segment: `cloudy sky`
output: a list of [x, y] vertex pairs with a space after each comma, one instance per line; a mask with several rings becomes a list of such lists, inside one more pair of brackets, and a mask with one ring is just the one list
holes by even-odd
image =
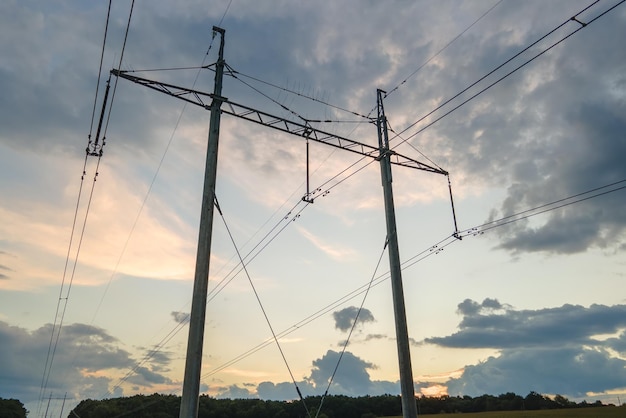
[[[316, 128], [375, 146], [377, 129], [370, 122], [378, 88], [388, 92], [384, 101], [395, 151], [449, 171], [461, 241], [451, 237], [454, 227], [446, 176], [394, 166], [394, 187], [413, 371], [417, 393], [464, 395], [537, 392], [613, 402], [626, 398], [626, 299], [623, 292], [626, 240], [626, 136], [626, 7], [617, 0], [597, 1], [291, 1], [136, 1], [123, 50], [131, 1], [113, 2], [103, 54], [108, 2], [8, 0], [0, 5], [0, 303], [0, 397], [20, 399], [38, 417], [49, 402], [57, 410], [85, 399], [158, 392], [180, 394], [184, 363], [209, 112], [125, 80], [112, 79], [103, 159], [84, 158], [89, 134], [94, 140], [108, 71], [119, 65], [132, 74], [211, 92], [215, 73], [199, 66], [215, 63], [220, 37], [212, 38], [213, 24], [226, 29], [225, 60], [235, 73], [225, 77], [223, 95], [233, 101], [291, 120], [329, 120]], [[329, 393], [356, 395], [400, 392], [379, 167], [376, 162], [325, 145], [310, 143], [309, 179], [316, 203], [305, 205], [307, 164], [304, 140], [226, 115], [222, 116], [217, 193], [223, 215], [216, 214], [201, 389], [214, 396], [290, 399], [297, 397], [293, 379], [305, 396], [324, 392], [346, 342], [347, 346]], [[286, 363], [273, 340], [264, 312], [278, 337]], [[246, 272], [239, 267], [238, 251], [247, 258]], [[351, 325], [362, 304], [356, 328]]]

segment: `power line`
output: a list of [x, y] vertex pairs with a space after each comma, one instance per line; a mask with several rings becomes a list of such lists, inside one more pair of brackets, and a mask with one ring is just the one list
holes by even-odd
[[389, 130], [395, 134], [395, 137], [399, 137], [402, 141], [402, 143], [406, 143], [423, 157], [426, 159], [435, 166], [440, 169], [443, 170], [443, 168], [436, 163], [416, 147], [408, 141], [408, 139], [403, 138], [400, 133], [397, 133], [390, 125], [388, 121]]
[[[99, 310], [107, 293], [114, 276], [117, 275], [118, 269], [133, 234], [153, 189], [167, 155], [180, 125], [180, 123], [187, 107], [187, 102], [184, 102], [183, 106], [180, 112], [158, 164], [145, 195], [140, 206], [117, 261], [95, 313], [93, 321]], [[204, 68], [205, 63], [213, 44], [213, 36], [201, 65], [194, 79], [193, 86], [197, 83], [200, 73], [200, 69]]]
[[438, 56], [446, 49], [463, 35], [477, 23], [481, 20], [504, 0], [499, 0], [486, 11], [478, 18], [455, 37], [451, 40], [443, 47], [437, 52], [429, 58], [423, 63], [407, 77], [395, 87], [385, 94], [385, 98], [387, 97], [397, 90], [401, 86], [403, 85], [420, 70]]
[[[37, 414], [40, 413], [43, 400], [43, 394], [47, 388], [60, 338], [75, 275], [82, 244], [93, 197], [101, 160], [105, 134], [101, 144], [98, 144], [100, 138], [96, 137], [92, 149], [92, 135], [95, 117], [95, 110], [98, 94], [109, 23], [111, 7], [111, 1], [109, 1], [101, 52], [96, 90], [88, 138], [88, 143], [74, 217], [59, 297], [44, 369], [40, 391]], [[81, 199], [83, 182], [86, 171], [87, 160], [89, 156], [98, 156], [91, 189], [84, 216], [76, 252], [73, 261], [73, 266], [68, 285], [64, 293], [67, 269], [72, 246], [77, 217]], [[132, 5], [124, 42], [125, 47], [132, 11]], [[106, 104], [106, 93], [103, 105], [103, 116]], [[97, 134], [97, 137], [100, 133], [100, 125]], [[109, 118], [111, 108], [109, 106]], [[107, 84], [107, 95], [108, 93], [108, 82]]]
[[[407, 140], [410, 139], [409, 137]], [[607, 193], [609, 193], [608, 191]], [[449, 245], [448, 243], [447, 245]], [[595, 19], [594, 18], [594, 20], [595, 20]], [[544, 50], [544, 52], [545, 52], [545, 51]], [[403, 130], [403, 132], [404, 132], [404, 131]], [[406, 141], [406, 140], [405, 139], [405, 141]], [[243, 264], [243, 263], [242, 262], [242, 264]]]
[[87, 161], [87, 156], [86, 154], [83, 169], [83, 174], [81, 178], [77, 200], [74, 214], [67, 253], [64, 268], [61, 285], [52, 327], [50, 341], [48, 347], [46, 359], [43, 372], [38, 403], [38, 414], [43, 402], [43, 395], [47, 386], [48, 379], [52, 366], [52, 361], [53, 345], [55, 345], [54, 350], [56, 352], [56, 346], [54, 342], [56, 333], [61, 331], [57, 327], [62, 302], [66, 276], [69, 263], [72, 246], [81, 198], [85, 172]]
[[[166, 156], [175, 136], [187, 106], [185, 101], [177, 120], [150, 184], [148, 190], [145, 195], [139, 210], [119, 256], [114, 269], [112, 273], [92, 319], [92, 324], [100, 309], [114, 276], [116, 275], [120, 264], [141, 215], [153, 188]], [[149, 351], [147, 355], [119, 380], [107, 394], [112, 394], [115, 389], [119, 387], [129, 378], [133, 375], [135, 371], [149, 360], [177, 334], [188, 323], [188, 317], [187, 320], [181, 321], [155, 346], [155, 349]], [[206, 68], [205, 62], [212, 48], [215, 37], [215, 32], [214, 32], [200, 67], [186, 67], [185, 69], [193, 68], [198, 69], [193, 84], [194, 87], [197, 82], [202, 68]], [[233, 1], [230, 0], [218, 24], [218, 26], [222, 23]], [[124, 48], [127, 39], [131, 16], [129, 14], [129, 18], [124, 41]], [[121, 68], [122, 58], [120, 58], [120, 66]]]
[[292, 371], [269, 318], [247, 268], [228, 225], [218, 202], [217, 197], [215, 197], [215, 206], [225, 226], [227, 232], [233, 245], [249, 283], [268, 326], [272, 334], [275, 343], [279, 351], [302, 403], [308, 416], [310, 417], [310, 413], [304, 398], [296, 381]]
[[371, 118], [369, 116], [363, 115], [359, 113], [330, 103], [302, 93], [268, 82], [256, 77], [244, 74], [236, 70], [229, 66], [231, 71], [230, 75], [235, 78], [238, 79], [237, 75], [242, 76], [280, 90], [301, 97], [305, 98], [312, 101], [317, 102], [338, 110], [349, 113], [353, 115], [367, 120], [364, 121], [348, 121], [355, 123], [367, 122], [371, 122]]
[[[526, 47], [513, 56], [473, 83], [450, 98], [443, 102], [438, 106], [405, 128], [390, 139], [393, 140], [427, 118], [464, 93], [491, 75], [552, 34], [572, 21], [573, 19], [569, 18], [562, 23], [537, 40]], [[453, 112], [503, 80], [565, 40], [586, 26], [580, 25], [576, 30], [550, 46], [505, 75], [442, 115], [434, 120], [405, 139], [400, 143], [403, 143], [414, 137]], [[600, 1], [596, 0], [591, 4], [578, 12], [575, 16], [577, 16], [590, 8]], [[622, 1], [597, 17], [593, 21], [602, 16], [624, 1]]]
[[[65, 279], [65, 270], [64, 273], [59, 299], [57, 306], [57, 311], [52, 329], [51, 338], [44, 370], [39, 401], [38, 412], [39, 413], [43, 400], [42, 395], [46, 388], [47, 388], [59, 342], [65, 316], [74, 279], [79, 256], [82, 245], [88, 217], [92, 201], [96, 183], [101, 156], [99, 156], [86, 209], [80, 234], [76, 253], [73, 262], [73, 266], [66, 292], [64, 297], [63, 294]], [[74, 226], [72, 227], [72, 235], [73, 237]], [[82, 189], [82, 178], [81, 180], [81, 191]], [[62, 303], [63, 307], [59, 309]], [[60, 311], [60, 320], [58, 317]]]
[[75, 270], [77, 264], [87, 219], [95, 185], [96, 178], [98, 174], [99, 158], [85, 215], [77, 251], [73, 261], [73, 267], [71, 276], [64, 298], [65, 283], [73, 242], [85, 177], [91, 139], [95, 117], [95, 113], [102, 71], [104, 54], [105, 50], [111, 9], [111, 0], [109, 0], [103, 40], [102, 45], [96, 86], [88, 139], [87, 151], [85, 157], [75, 209], [74, 213], [69, 241], [56, 310], [52, 326], [51, 335], [46, 357], [40, 389], [37, 414], [39, 414], [43, 403], [43, 395], [47, 387], [53, 365], [54, 359], [58, 344], [74, 277]]
[[111, 10], [112, 0], [109, 1], [106, 20], [105, 25], [104, 38], [102, 44], [100, 60], [97, 80], [93, 106], [89, 133], [88, 138], [91, 139], [92, 130], [95, 118], [95, 113], [97, 104], [97, 100], [99, 91], [99, 86], [101, 81], [101, 77], [103, 64], [104, 55], [106, 44], [107, 36]]
[[340, 365], [352, 335], [356, 327], [357, 322], [362, 311], [363, 311], [364, 305], [381, 262], [388, 244], [388, 240], [385, 240], [385, 243], [379, 257], [373, 273], [356, 314], [348, 335], [344, 342], [343, 347], [334, 369], [328, 381], [328, 384], [325, 391], [320, 400], [320, 402], [315, 418], [318, 418], [323, 405], [324, 400], [328, 394], [330, 388]]
[[[495, 220], [483, 224], [462, 232], [468, 234], [482, 233], [492, 229], [500, 227], [523, 220], [551, 211], [562, 208], [594, 198], [602, 196], [621, 190], [626, 189], [626, 185], [594, 194], [590, 196], [582, 197], [588, 194], [592, 193], [626, 182], [626, 179], [604, 186], [600, 187], [562, 199], [542, 205]], [[579, 199], [571, 200], [579, 197]]]
[[[474, 237], [482, 235], [487, 231], [551, 211], [625, 189], [626, 185], [601, 192], [600, 191], [626, 182], [625, 179], [616, 182], [531, 208], [505, 217], [466, 229], [458, 233], [462, 237]], [[320, 309], [298, 322], [278, 333], [276, 337], [281, 338], [305, 326], [361, 294], [365, 293], [370, 288], [381, 284], [390, 277], [389, 270], [370, 282], [350, 292]], [[401, 263], [403, 271], [432, 256], [440, 254], [444, 249], [460, 240], [453, 236], [448, 236]], [[265, 340], [253, 347], [203, 375], [203, 379], [209, 377], [246, 358], [271, 344], [272, 338]], [[590, 196], [581, 197], [594, 192], [599, 192]], [[580, 197], [581, 198], [570, 202], [566, 201]]]
[[[135, 0], [132, 0], [129, 14], [126, 27], [123, 43], [122, 47], [119, 61], [118, 68], [121, 68], [127, 41], [130, 27], [131, 20], [134, 8]], [[107, 119], [105, 126], [103, 135], [106, 137], [106, 135], [111, 115], [111, 111], [113, 104], [118, 84], [119, 78], [116, 78], [113, 89], [113, 92], [109, 108]]]
[[242, 80], [236, 76], [234, 71], [227, 63], [226, 66], [230, 71], [230, 75], [234, 78], [254, 91], [269, 100], [297, 118], [301, 119], [304, 122], [308, 124], [309, 120], [298, 113], [279, 102], [255, 87], [248, 83]]

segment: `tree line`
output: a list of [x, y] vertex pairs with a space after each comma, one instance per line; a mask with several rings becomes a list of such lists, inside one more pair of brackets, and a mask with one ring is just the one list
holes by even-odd
[[[592, 403], [582, 402], [576, 403], [560, 395], [550, 397], [532, 391], [525, 397], [509, 392], [498, 396], [484, 395], [478, 397], [460, 396], [417, 397], [418, 414], [458, 413], [472, 412], [600, 407], [607, 406], [598, 401]], [[305, 402], [297, 401], [277, 401], [253, 399], [217, 399], [204, 395], [199, 398], [199, 418], [303, 418], [316, 415], [322, 398], [318, 396], [306, 397]], [[143, 418], [178, 418], [181, 397], [172, 395], [153, 394], [103, 400], [84, 400], [74, 409], [75, 415], [71, 413], [71, 417], [92, 418], [134, 417]], [[400, 395], [390, 395], [354, 397], [335, 395], [324, 397], [319, 418], [370, 418], [402, 415]]]
[[[460, 396], [417, 397], [418, 414], [459, 413], [495, 411], [582, 408], [607, 406], [598, 401], [591, 403], [584, 401], [576, 403], [561, 395], [550, 397], [532, 391], [525, 397], [509, 392], [498, 396], [484, 395], [478, 397]], [[320, 396], [306, 397], [305, 402], [297, 401], [277, 401], [253, 399], [218, 399], [203, 395], [199, 399], [199, 418], [305, 418], [309, 416], [315, 416], [322, 400]], [[120, 418], [124, 417], [143, 418], [178, 418], [181, 398], [175, 395], [153, 394], [98, 400], [84, 400], [68, 414], [68, 418]], [[402, 415], [400, 395], [392, 395], [352, 397], [340, 395], [324, 397], [319, 418], [371, 418]], [[25, 418], [28, 414], [23, 404], [18, 400], [0, 398], [0, 418]]]

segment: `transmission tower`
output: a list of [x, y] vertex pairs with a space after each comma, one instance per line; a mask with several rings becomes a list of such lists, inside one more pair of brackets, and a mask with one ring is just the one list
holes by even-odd
[[215, 70], [214, 93], [209, 93], [135, 76], [117, 69], [111, 70], [112, 74], [204, 108], [210, 111], [210, 122], [198, 243], [185, 372], [180, 413], [180, 418], [197, 418], [205, 320], [214, 205], [220, 121], [221, 113], [226, 114], [300, 137], [374, 159], [380, 162], [385, 208], [395, 322], [401, 386], [403, 418], [416, 418], [417, 414], [403, 291], [392, 185], [392, 164], [448, 176], [448, 172], [400, 154], [390, 149], [388, 136], [387, 121], [384, 111], [382, 90], [377, 90], [377, 102], [378, 116], [376, 120], [379, 147], [373, 146], [320, 130], [305, 123], [294, 122], [232, 101], [222, 96], [222, 84], [225, 66], [224, 55], [224, 28], [212, 27], [221, 37], [218, 59]]

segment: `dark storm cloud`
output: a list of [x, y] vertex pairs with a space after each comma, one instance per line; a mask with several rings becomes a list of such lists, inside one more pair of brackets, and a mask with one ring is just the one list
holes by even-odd
[[[624, 154], [626, 66], [624, 13], [611, 13], [448, 117], [411, 141], [446, 169], [482, 186], [508, 187], [506, 199], [497, 205], [496, 218], [625, 178]], [[234, 4], [223, 26], [227, 29], [226, 60], [238, 70], [363, 113], [373, 108], [376, 88], [392, 89], [492, 3], [479, 10], [474, 3], [443, 2], [402, 4], [390, 25], [387, 12], [395, 7], [386, 2], [368, 2], [368, 26], [355, 21], [352, 8], [341, 2], [284, 5], [279, 9], [263, 2]], [[43, 11], [34, 9], [33, 3], [7, 2], [0, 4], [0, 50], [6, 59], [0, 65], [0, 142], [21, 150], [82, 154], [86, 142], [103, 30], [92, 25], [105, 19], [104, 5], [93, 6], [74, 0], [60, 5], [51, 4]], [[495, 11], [387, 99], [388, 116], [406, 126], [572, 15], [581, 5], [556, 2], [502, 2]], [[457, 347], [493, 347], [504, 349], [502, 362], [486, 361], [493, 370], [516, 363], [507, 348], [526, 347], [531, 351], [543, 339], [553, 347], [561, 336], [565, 344], [589, 342], [592, 333], [614, 332], [624, 324], [610, 314], [615, 307], [564, 307], [541, 311], [516, 311], [493, 300], [458, 305], [464, 317], [459, 333], [428, 342]], [[591, 247], [624, 248], [624, 193], [598, 198], [545, 216], [538, 224], [520, 223], [499, 230], [501, 248], [514, 252], [540, 251], [571, 254]], [[125, 56], [124, 68], [147, 68], [198, 65], [210, 41], [210, 27], [224, 10], [198, 3], [184, 7], [165, 5], [136, 9]], [[174, 126], [180, 103], [121, 79], [106, 152], [133, 155], [155, 152], [158, 138]], [[84, 327], [69, 331], [101, 367], [129, 367], [131, 359], [105, 331]], [[25, 340], [24, 351], [37, 347], [37, 356], [32, 355], [30, 379], [38, 384], [50, 332], [10, 334], [7, 341]], [[115, 9], [109, 49], [104, 57], [106, 71], [119, 53], [128, 4]], [[265, 109], [268, 103], [261, 95], [245, 96], [246, 88], [231, 78], [226, 80], [225, 96]], [[350, 376], [367, 379], [371, 391], [379, 383], [369, 381], [368, 361], [354, 358], [340, 389], [353, 394]], [[108, 378], [82, 377], [70, 366], [72, 381], [97, 395], [107, 392]], [[291, 158], [288, 151], [261, 169], [270, 174]], [[194, 76], [169, 73], [158, 78], [187, 85]], [[242, 147], [240, 159], [254, 161], [263, 148]], [[605, 341], [605, 346], [623, 352], [625, 334]], [[199, 88], [206, 90], [212, 80], [212, 72], [201, 73]], [[328, 352], [316, 365], [317, 374], [331, 366]], [[262, 387], [269, 392], [283, 393], [283, 383]], [[301, 112], [314, 118], [318, 109], [309, 104]], [[70, 18], [64, 7], [80, 10], [81, 18]], [[270, 96], [285, 105], [294, 105], [275, 91]], [[172, 319], [181, 323], [183, 313], [173, 312]], [[605, 326], [595, 321], [604, 315], [608, 320]], [[591, 364], [594, 356], [578, 351]], [[150, 367], [145, 378], [157, 379]], [[582, 330], [571, 324], [581, 320]], [[563, 352], [566, 360], [576, 352]], [[337, 329], [349, 330], [344, 321]]]
[[[379, 381], [372, 381], [368, 371], [378, 368], [375, 364], [369, 362], [357, 356], [350, 352], [346, 351], [341, 359], [330, 390], [332, 394], [343, 394], [353, 396], [360, 396], [368, 394], [373, 395], [381, 395], [387, 393], [399, 393], [399, 386], [397, 382]], [[310, 376], [308, 380], [313, 383], [317, 391], [321, 393], [326, 390], [328, 382], [334, 371], [341, 354], [332, 350], [328, 350], [326, 354], [320, 358], [313, 361], [313, 366]]]
[[128, 378], [128, 382], [144, 386], [150, 386], [156, 384], [172, 383], [171, 379], [159, 373], [142, 366], [134, 368], [134, 374]]
[[[503, 204], [501, 214], [508, 214], [579, 193], [626, 179], [626, 167], [620, 157], [626, 153], [626, 117], [626, 104], [610, 103], [582, 103], [563, 117], [569, 129], [566, 135], [558, 140], [544, 156], [535, 160], [542, 166], [538, 171], [543, 179], [539, 185], [534, 184], [523, 174], [516, 175], [515, 182], [509, 189], [509, 197]], [[573, 253], [583, 251], [590, 247], [617, 248], [622, 243], [626, 222], [626, 216], [620, 208], [626, 203], [626, 193], [622, 190], [615, 193], [603, 196], [553, 212], [538, 226], [523, 224], [503, 231], [501, 248], [514, 251], [543, 251], [559, 253]]]
[[388, 337], [387, 335], [383, 334], [369, 334], [365, 337], [365, 341], [376, 340], [387, 339]]
[[349, 331], [352, 327], [358, 312], [358, 318], [357, 323], [362, 324], [368, 322], [374, 322], [375, 319], [371, 311], [363, 307], [359, 313], [359, 308], [355, 306], [350, 306], [338, 311], [333, 312], [333, 317], [335, 321], [335, 328], [340, 330], [344, 332]]
[[[103, 38], [106, 7], [102, 4], [85, 5], [74, 1], [73, 10], [81, 10], [81, 18], [71, 17], [62, 6], [52, 7], [43, 14], [38, 6], [21, 3], [0, 5], [0, 51], [11, 60], [5, 60], [0, 68], [0, 87], [4, 93], [0, 98], [0, 141], [14, 148], [36, 152], [68, 153], [80, 156], [87, 144], [97, 82], [99, 61]], [[149, 152], [158, 132], [177, 117], [169, 110], [180, 109], [180, 102], [164, 100], [157, 94], [150, 94], [122, 79], [116, 91], [115, 106], [112, 112], [106, 151], [116, 153], [131, 149], [135, 152]], [[169, 24], [178, 26], [166, 36], [163, 31], [167, 20], [145, 15], [153, 12], [152, 8], [144, 9], [138, 8], [125, 53], [131, 65], [150, 68], [167, 66], [166, 61], [192, 64], [179, 55], [194, 51], [199, 58], [208, 46], [209, 32], [205, 39], [206, 45], [198, 45], [198, 36], [189, 36], [189, 31], [194, 29], [169, 20]], [[102, 105], [102, 96], [110, 68], [117, 65], [125, 28], [129, 8], [114, 5], [109, 29], [99, 96], [96, 105], [96, 124]], [[9, 41], [14, 33], [21, 33], [20, 42]], [[165, 47], [174, 52], [165, 54], [154, 49]], [[179, 43], [176, 48], [170, 47], [166, 40]], [[101, 27], [93, 26], [93, 22], [101, 22]], [[151, 54], [152, 60], [145, 59], [146, 54]]]
[[626, 354], [626, 331], [624, 331], [616, 338], [610, 338], [606, 340], [606, 346], [609, 348], [614, 350], [622, 355]]
[[[117, 369], [124, 370], [132, 367], [134, 362], [129, 353], [119, 347], [119, 342], [103, 329], [86, 324], [71, 324], [63, 327], [53, 362], [53, 369], [46, 389], [52, 392], [72, 392], [69, 394], [84, 398], [100, 396], [108, 392], [113, 379], [104, 377], [96, 377], [85, 372], [93, 373], [108, 369]], [[38, 399], [42, 376], [52, 333], [52, 325], [46, 325], [32, 332], [22, 328], [12, 326], [0, 321], [0, 368], [2, 376], [0, 380], [0, 392], [10, 393], [24, 402], [30, 402]], [[166, 378], [148, 370], [138, 370], [144, 385], [148, 386]]]
[[[367, 394], [370, 386], [370, 377], [367, 370], [376, 367], [371, 363], [367, 362], [349, 352], [345, 352], [342, 358], [333, 382], [333, 386], [336, 386], [341, 393], [346, 393], [348, 390], [354, 394]], [[340, 353], [328, 349], [326, 354], [313, 362], [313, 367], [310, 378], [317, 388], [321, 388], [327, 385], [340, 357]]]
[[[285, 401], [294, 400], [299, 398], [295, 385], [291, 382], [286, 382], [276, 383], [267, 381], [259, 384], [256, 389], [259, 398], [266, 400], [278, 400]], [[308, 382], [302, 381], [297, 383], [299, 388], [303, 396], [309, 396], [315, 394], [321, 394], [319, 390], [315, 390], [314, 386]]]
[[[302, 4], [286, 5], [279, 11], [261, 4], [233, 5], [226, 19], [226, 61], [237, 70], [365, 114], [374, 106], [376, 88], [397, 89], [387, 100], [389, 120], [401, 119], [400, 130], [484, 75], [581, 9], [579, 4], [552, 2], [538, 7], [530, 2], [503, 2], [416, 75], [406, 78], [458, 32], [492, 5], [446, 2], [434, 4], [405, 4], [390, 26], [386, 20], [388, 4], [374, 2], [367, 6], [369, 23], [378, 30], [345, 23], [352, 19], [345, 5], [331, 3], [323, 7]], [[626, 38], [625, 16], [616, 9], [426, 131], [410, 141], [453, 174], [467, 174], [468, 181], [508, 188], [508, 195], [493, 215], [502, 216], [626, 178], [626, 169], [619, 159], [626, 147], [625, 132], [626, 54], [619, 40]], [[84, 18], [70, 19], [62, 8], [49, 7], [44, 13], [25, 3], [0, 5], [0, 52], [9, 58], [0, 67], [0, 107], [0, 141], [16, 148], [81, 154], [89, 128], [103, 30], [93, 30], [90, 23], [103, 21], [106, 11], [103, 5], [87, 6], [79, 2], [70, 2]], [[541, 251], [560, 253], [577, 253], [593, 246], [619, 248], [624, 245], [625, 215], [619, 210], [626, 202], [625, 192], [550, 213], [537, 225], [517, 223], [509, 229], [499, 228], [501, 248], [514, 252]], [[125, 68], [156, 68], [199, 65], [211, 41], [210, 19], [219, 18], [219, 11], [192, 4], [178, 10], [164, 3], [156, 7], [135, 9], [125, 54]], [[120, 79], [106, 152], [137, 155], [156, 153], [176, 120], [182, 103]], [[275, 113], [292, 114], [228, 76], [224, 83], [229, 98]], [[355, 116], [334, 110], [327, 116], [328, 108], [299, 97], [289, 99], [276, 90], [266, 92], [278, 103], [295, 108], [309, 118]], [[105, 72], [110, 68], [121, 47], [128, 7], [114, 6], [109, 43], [105, 56]], [[571, 21], [567, 26], [442, 110], [447, 110], [580, 25]], [[259, 161], [265, 139], [258, 139], [260, 146], [237, 146], [236, 160]], [[160, 80], [191, 86], [196, 72], [166, 72], [157, 74]], [[266, 173], [276, 173], [281, 165], [294, 159], [288, 149], [257, 168]], [[214, 74], [201, 71], [196, 88], [209, 92]], [[580, 19], [591, 19], [606, 6], [593, 7]], [[280, 27], [289, 37], [268, 31], [267, 27]], [[438, 20], [414, 20], [415, 16], [436, 16]], [[530, 23], [518, 30], [520, 14]], [[20, 43], [13, 43], [11, 33], [21, 33]], [[242, 132], [235, 140], [250, 145]], [[309, 15], [304, 21], [293, 16]]]
[[[0, 280], [8, 280], [10, 277], [8, 275], [1, 272], [0, 273]], [[6, 266], [2, 265], [0, 265], [0, 271], [13, 271], [13, 270]]]
[[[341, 340], [337, 343], [337, 347], [343, 348], [346, 344], [350, 345], [351, 344], [366, 343], [370, 341], [377, 340], [394, 340], [394, 339], [385, 334], [368, 334], [363, 337], [358, 337], [352, 336], [351, 340]], [[410, 344], [416, 344], [416, 341], [410, 337]]]
[[[626, 53], [620, 44], [626, 35], [625, 15], [617, 10], [610, 13], [446, 117], [411, 141], [454, 175], [464, 173], [471, 178], [494, 187], [508, 187], [508, 194], [492, 217], [498, 218], [618, 181], [626, 179], [626, 166], [620, 158], [626, 152]], [[555, 4], [539, 9], [527, 3], [504, 3], [493, 10], [490, 30], [469, 33], [456, 42], [440, 57], [443, 67], [437, 72], [425, 68], [420, 74], [422, 84], [434, 86], [436, 91], [421, 90], [425, 97], [439, 97], [439, 103], [459, 92], [576, 13], [581, 5], [563, 4], [561, 12], [554, 11]], [[626, 216], [621, 209], [626, 203], [626, 192], [622, 191], [562, 209], [537, 218], [537, 224], [518, 222], [506, 228], [499, 228], [500, 247], [513, 252], [577, 253], [593, 247], [618, 249], [624, 242]], [[433, 115], [440, 115], [580, 26], [572, 22], [531, 50], [524, 54]], [[518, 13], [532, 15], [534, 24], [521, 31], [506, 31], [509, 20]], [[585, 17], [592, 18], [610, 5], [604, 5], [589, 12]]]
[[470, 299], [467, 299], [462, 302], [458, 304], [457, 312], [463, 315], [471, 316], [479, 313], [482, 311], [497, 310], [506, 308], [498, 300], [494, 299], [486, 298], [480, 304]]
[[[7, 266], [0, 264], [0, 280], [8, 280], [10, 279], [9, 275], [2, 272], [2, 271], [7, 272], [11, 272], [15, 271]], [[10, 254], [4, 251], [0, 251], [0, 255], [10, 255]]]
[[459, 331], [449, 336], [428, 338], [424, 342], [447, 347], [466, 348], [509, 348], [539, 346], [559, 346], [573, 344], [595, 344], [591, 337], [602, 334], [613, 334], [626, 326], [626, 305], [607, 306], [603, 305], [592, 305], [588, 308], [576, 305], [566, 305], [556, 308], [547, 308], [535, 310], [515, 310], [509, 306], [503, 310], [501, 305], [497, 300], [487, 299], [481, 304], [468, 299], [458, 305], [458, 311], [463, 317], [459, 325]]
[[175, 322], [180, 323], [185, 323], [189, 322], [189, 313], [184, 312], [172, 311], [171, 314]]
[[[329, 394], [354, 396], [396, 394], [400, 392], [399, 382], [379, 381], [372, 381], [367, 370], [376, 369], [375, 365], [362, 359], [350, 352], [345, 352], [342, 358], [329, 391]], [[329, 380], [335, 370], [341, 354], [329, 349], [326, 354], [312, 362], [311, 375], [302, 381], [298, 381], [297, 385], [303, 396], [321, 395], [327, 390]], [[299, 398], [295, 385], [291, 382], [282, 382], [278, 383], [266, 381], [259, 384], [256, 388], [256, 392], [259, 398], [277, 400], [294, 400]], [[220, 388], [213, 388], [220, 392], [218, 397], [251, 397], [256, 396], [246, 388], [234, 386]]]
[[[505, 216], [615, 182], [626, 179], [626, 167], [620, 157], [626, 152], [626, 77], [626, 54], [619, 42], [626, 34], [623, 14], [613, 13], [592, 29], [583, 31], [457, 111], [434, 128], [440, 135], [449, 139], [453, 152], [450, 159], [451, 171], [463, 167], [475, 177], [495, 185], [508, 185], [508, 195], [491, 218]], [[621, 209], [626, 203], [626, 193], [622, 191], [549, 213], [538, 219], [538, 224], [518, 222], [509, 227], [499, 229], [501, 248], [514, 252], [542, 251], [556, 253], [577, 253], [591, 247], [618, 248], [624, 241], [626, 215]], [[503, 49], [497, 45], [507, 38], [486, 38], [474, 59], [488, 69], [493, 68], [514, 52], [538, 38], [539, 33], [531, 30], [526, 33], [502, 54]], [[457, 89], [459, 80], [449, 80]], [[482, 74], [474, 68], [472, 74]]]
[[[0, 46], [4, 56], [12, 57], [0, 69], [0, 86], [4, 93], [0, 99], [0, 105], [3, 109], [0, 119], [0, 140], [15, 147], [37, 151], [44, 149], [48, 152], [67, 149], [72, 141], [50, 141], [51, 138], [75, 139], [86, 138], [89, 121], [89, 98], [84, 92], [95, 89], [95, 78], [91, 77], [92, 71], [87, 72], [87, 68], [98, 68], [92, 59], [97, 56], [97, 32], [85, 29], [94, 19], [74, 19], [61, 9], [48, 11], [44, 14], [33, 5], [4, 3], [0, 8], [2, 39]], [[9, 42], [12, 32], [21, 34], [19, 42]], [[71, 36], [74, 31], [80, 31], [85, 36]], [[71, 38], [72, 49], [68, 50], [67, 46]]]
[[[626, 305], [592, 305], [588, 307], [572, 305], [534, 310], [517, 310], [494, 299], [486, 299], [481, 303], [467, 299], [458, 305], [458, 311], [463, 317], [459, 325], [459, 331], [449, 336], [428, 338], [424, 342], [446, 347], [461, 348], [494, 348], [500, 350], [500, 354], [476, 365], [466, 366], [462, 376], [447, 383], [449, 394], [475, 396], [487, 393], [503, 393], [509, 391], [523, 394], [533, 391], [544, 393], [559, 393], [575, 397], [583, 396], [588, 392], [600, 392], [626, 386], [626, 361], [612, 355], [611, 350], [620, 353], [625, 349]], [[618, 337], [602, 339], [603, 335], [620, 333]]]
[[171, 353], [167, 352], [161, 351], [150, 350], [147, 355], [149, 355], [150, 361], [154, 370], [158, 370], [161, 369], [161, 366], [168, 366], [171, 362]]
[[217, 399], [241, 399], [253, 398], [257, 397], [246, 388], [242, 388], [236, 385], [231, 385], [227, 387], [212, 387], [212, 389], [218, 391]]
[[457, 379], [452, 379], [447, 383], [449, 395], [461, 395], [478, 396], [486, 393], [493, 394], [509, 392], [524, 394], [534, 391], [541, 393], [557, 393], [572, 397], [583, 397], [589, 392], [601, 392], [626, 386], [626, 361], [611, 356], [604, 350], [585, 349], [580, 346], [570, 348], [535, 348], [520, 350], [505, 350], [497, 357], [492, 357], [476, 365], [466, 366], [462, 376]]

